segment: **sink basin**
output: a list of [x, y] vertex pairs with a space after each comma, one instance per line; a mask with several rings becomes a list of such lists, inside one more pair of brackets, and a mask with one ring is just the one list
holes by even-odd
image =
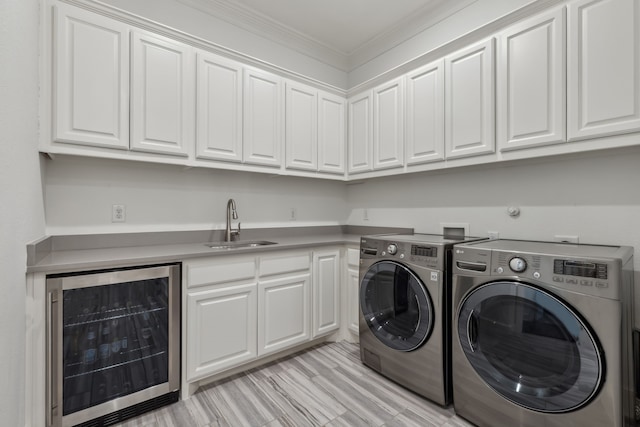
[[205, 243], [205, 247], [206, 246], [212, 249], [226, 249], [247, 248], [264, 246], [276, 244], [276, 242], [268, 241], [233, 241], [231, 242], [213, 242]]

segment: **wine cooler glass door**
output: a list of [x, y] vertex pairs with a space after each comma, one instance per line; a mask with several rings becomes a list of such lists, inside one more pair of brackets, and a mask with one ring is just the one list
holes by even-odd
[[[48, 285], [60, 287], [54, 298], [59, 310], [51, 313], [58, 318], [51, 323], [57, 332], [52, 330], [52, 353], [57, 353], [50, 368], [58, 373], [53, 375], [52, 394], [62, 394], [51, 401], [60, 417], [74, 421], [92, 419], [110, 411], [110, 401], [137, 395], [141, 399], [147, 391], [170, 382], [170, 364], [176, 356], [171, 351], [174, 339], [172, 335], [172, 305], [177, 305], [172, 294], [172, 276], [166, 267], [139, 270], [129, 270], [91, 275], [66, 277], [52, 280]], [[122, 274], [121, 280], [114, 280], [113, 273]]]

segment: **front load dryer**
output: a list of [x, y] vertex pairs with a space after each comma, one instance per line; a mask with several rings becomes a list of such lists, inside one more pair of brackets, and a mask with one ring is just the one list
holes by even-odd
[[632, 247], [583, 245], [507, 240], [493, 240], [457, 245], [453, 250], [453, 392], [455, 412], [480, 427], [618, 427], [632, 425], [633, 380], [630, 350], [633, 292]]
[[410, 235], [387, 235], [362, 237], [360, 249], [360, 288], [359, 292], [360, 308], [359, 331], [361, 360], [368, 366], [405, 387], [441, 405], [449, 404], [451, 399], [450, 364], [450, 272], [451, 252], [453, 244], [471, 240], [448, 238], [438, 235], [414, 234]]

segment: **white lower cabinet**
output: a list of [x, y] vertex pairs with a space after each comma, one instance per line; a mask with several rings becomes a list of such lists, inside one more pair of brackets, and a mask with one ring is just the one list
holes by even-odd
[[258, 355], [263, 356], [309, 340], [309, 309], [310, 283], [310, 276], [308, 272], [265, 281], [259, 283], [258, 314]]
[[348, 288], [348, 324], [347, 326], [350, 331], [355, 334], [359, 334], [359, 288], [360, 284], [359, 279], [359, 249], [353, 248], [347, 248], [347, 282], [346, 284]]
[[342, 247], [330, 247], [317, 250], [285, 250], [253, 255], [228, 255], [183, 261], [183, 351], [185, 383], [194, 383], [267, 355], [291, 348], [340, 329], [340, 297], [343, 274]]
[[233, 256], [187, 261], [183, 263], [184, 281], [186, 292], [185, 310], [182, 321], [186, 323], [186, 334], [183, 345], [183, 355], [186, 359], [186, 381], [195, 381], [256, 358], [257, 354], [257, 260], [255, 256]]
[[331, 250], [317, 251], [313, 253], [313, 338], [338, 330], [340, 326], [340, 249], [332, 249]]
[[225, 287], [215, 287], [187, 293], [188, 320], [186, 341], [187, 345], [187, 380], [194, 380], [255, 359], [257, 355], [256, 341], [257, 333], [256, 323], [257, 301], [257, 283], [247, 283]]
[[260, 257], [258, 290], [258, 356], [267, 355], [309, 340], [310, 336], [311, 256], [309, 251], [277, 253]]

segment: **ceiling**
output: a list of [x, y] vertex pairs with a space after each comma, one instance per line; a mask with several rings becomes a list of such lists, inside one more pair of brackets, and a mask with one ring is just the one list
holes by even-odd
[[344, 71], [349, 71], [399, 44], [477, 0], [178, 0], [255, 34], [291, 48]]

